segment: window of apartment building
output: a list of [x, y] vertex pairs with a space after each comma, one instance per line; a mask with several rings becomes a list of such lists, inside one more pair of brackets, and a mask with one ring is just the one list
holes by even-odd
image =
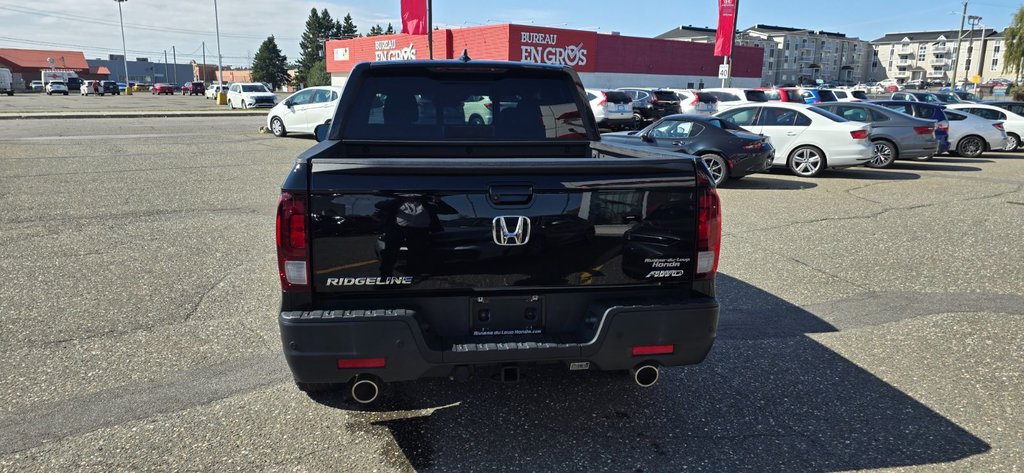
[[872, 62], [872, 69], [876, 69], [878, 66], [878, 61], [876, 60]]
[[891, 58], [888, 62], [888, 65], [887, 69], [892, 70], [893, 68], [893, 62]]
[[992, 61], [991, 66], [991, 70], [995, 71], [998, 70], [998, 65], [999, 59], [997, 58], [993, 58]]
[[971, 58], [968, 57], [965, 61], [964, 68], [965, 71], [969, 71], [970, 70], [971, 62]]
[[993, 52], [996, 54], [1000, 53], [1001, 49], [1001, 45], [1000, 43], [996, 43], [994, 46]]
[[772, 49], [768, 49], [769, 55], [769, 57], [774, 58], [775, 54], [774, 53], [775, 49], [773, 47]]
[[923, 43], [919, 45], [918, 50], [918, 56], [917, 60], [920, 61], [924, 61], [926, 57], [927, 46]]

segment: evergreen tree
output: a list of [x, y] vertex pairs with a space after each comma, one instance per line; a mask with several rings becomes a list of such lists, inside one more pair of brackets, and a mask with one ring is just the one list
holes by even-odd
[[320, 60], [312, 65], [312, 66], [308, 72], [306, 86], [323, 86], [330, 85], [331, 81], [331, 77], [329, 73], [326, 72], [326, 65], [324, 60]]
[[319, 12], [314, 8], [312, 8], [305, 24], [305, 30], [302, 35], [300, 43], [300, 57], [298, 61], [295, 82], [297, 84], [302, 84], [307, 82], [307, 74], [313, 64], [320, 60], [322, 49], [322, 42], [325, 38], [323, 31], [324, 29]]
[[252, 81], [270, 83], [275, 90], [288, 81], [288, 75], [287, 58], [280, 50], [273, 35], [271, 35], [261, 44], [255, 55], [251, 71]]
[[352, 19], [351, 14], [347, 14], [343, 19], [340, 30], [340, 38], [354, 38], [359, 36], [357, 28]]
[[386, 29], [383, 34], [387, 35], [391, 35], [396, 33], [395, 30], [390, 22], [389, 22]]
[[382, 27], [378, 24], [371, 27], [368, 32], [366, 36], [374, 36], [383, 35], [384, 31]]

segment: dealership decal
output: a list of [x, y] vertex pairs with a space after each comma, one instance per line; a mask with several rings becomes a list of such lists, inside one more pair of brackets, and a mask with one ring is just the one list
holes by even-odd
[[587, 50], [583, 46], [582, 42], [576, 45], [557, 46], [557, 34], [547, 33], [521, 32], [521, 61], [529, 62], [582, 67], [587, 64]]
[[397, 49], [397, 39], [375, 41], [375, 61], [402, 60], [412, 60], [416, 59], [416, 51], [414, 44], [410, 43], [406, 48]]
[[326, 282], [326, 286], [367, 286], [390, 285], [409, 285], [413, 284], [413, 277], [407, 276], [402, 276], [398, 277], [374, 277], [346, 278], [327, 278]]

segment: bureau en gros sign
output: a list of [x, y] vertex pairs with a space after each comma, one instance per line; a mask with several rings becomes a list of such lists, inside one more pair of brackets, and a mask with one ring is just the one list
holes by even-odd
[[403, 60], [412, 60], [416, 59], [416, 50], [413, 43], [406, 47], [398, 49], [396, 40], [387, 40], [375, 41], [375, 61]]
[[553, 33], [521, 32], [521, 61], [581, 67], [587, 65], [587, 50], [583, 46], [582, 42], [577, 45], [558, 45], [557, 39], [558, 35]]

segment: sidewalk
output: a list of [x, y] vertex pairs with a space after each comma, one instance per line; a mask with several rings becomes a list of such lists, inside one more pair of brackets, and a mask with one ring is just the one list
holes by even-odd
[[269, 109], [260, 110], [231, 110], [199, 111], [195, 110], [187, 111], [161, 111], [157, 110], [121, 111], [102, 111], [98, 110], [88, 111], [48, 112], [0, 112], [0, 120], [43, 119], [86, 119], [109, 118], [146, 118], [201, 117], [253, 116], [265, 116]]

